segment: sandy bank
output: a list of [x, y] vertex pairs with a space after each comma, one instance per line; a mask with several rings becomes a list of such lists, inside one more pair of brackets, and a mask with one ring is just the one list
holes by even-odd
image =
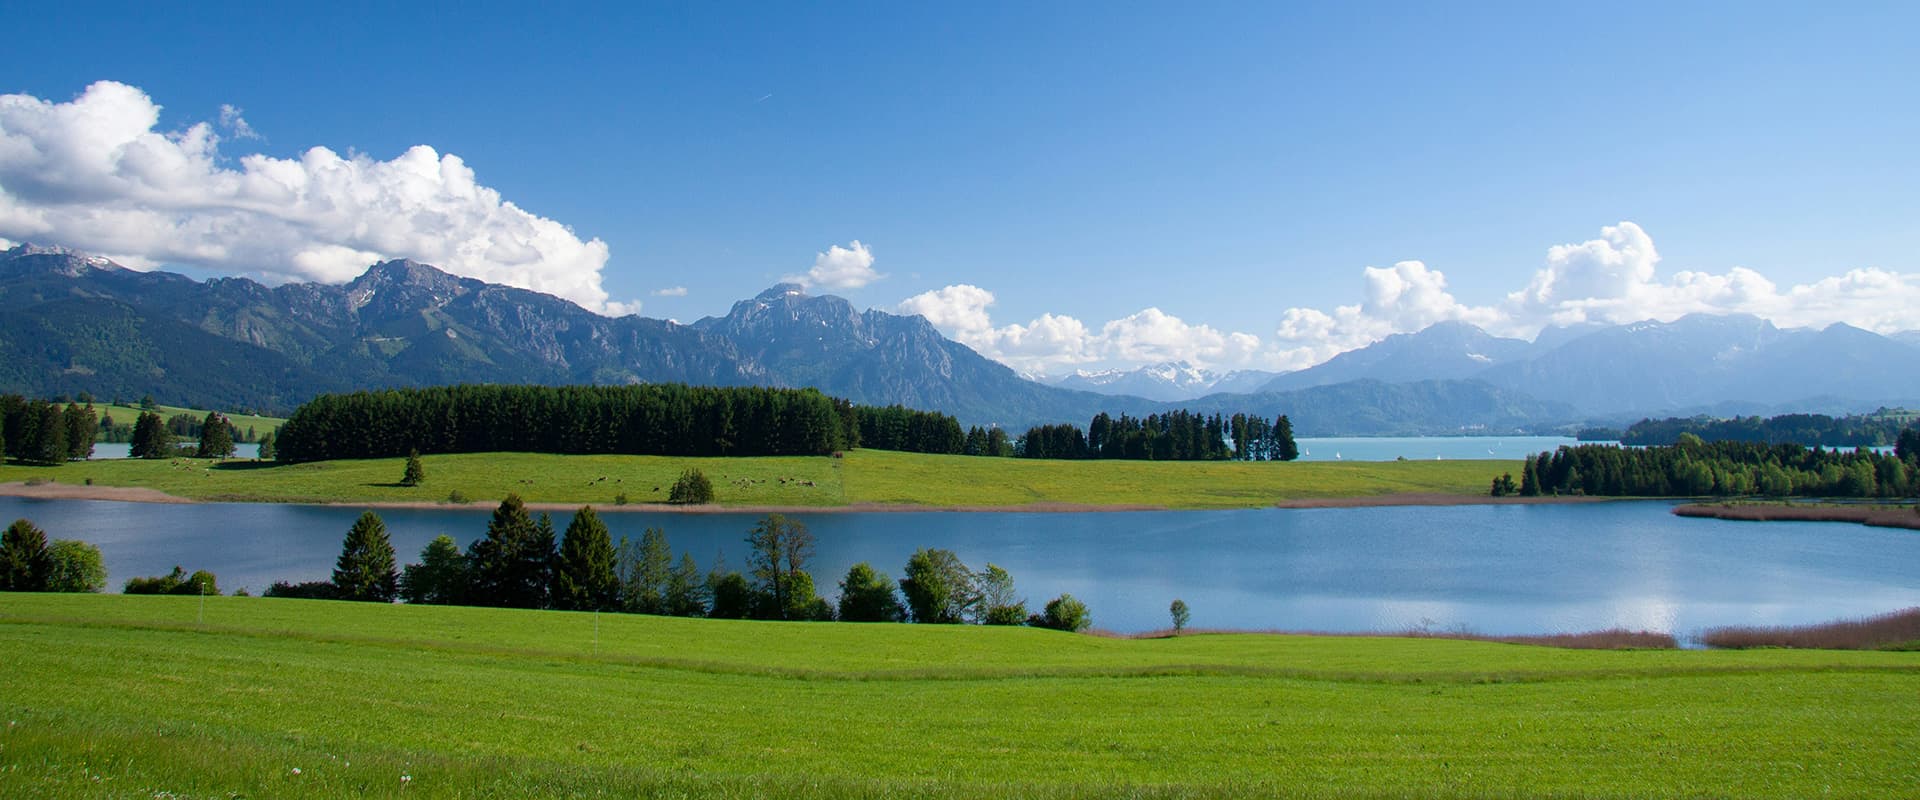
[[22, 482], [0, 483], [0, 495], [41, 499], [82, 500], [100, 500], [157, 503], [192, 503], [196, 501], [145, 488], [65, 484], [53, 482], [30, 484]]

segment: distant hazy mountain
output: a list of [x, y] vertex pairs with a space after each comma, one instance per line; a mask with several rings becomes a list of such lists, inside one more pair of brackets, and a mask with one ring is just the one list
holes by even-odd
[[1128, 370], [1080, 371], [1052, 380], [1052, 385], [1064, 388], [1082, 390], [1111, 395], [1128, 395], [1162, 401], [1188, 400], [1215, 393], [1242, 393], [1254, 390], [1273, 378], [1277, 373], [1255, 370], [1239, 370], [1223, 373], [1202, 368], [1185, 361], [1176, 361], [1144, 366]]
[[1261, 387], [1262, 391], [1274, 392], [1362, 380], [1373, 380], [1391, 383], [1431, 380], [1462, 379], [1482, 373], [1490, 367], [1511, 362], [1525, 356], [1532, 346], [1524, 340], [1494, 337], [1475, 326], [1461, 322], [1441, 322], [1416, 333], [1392, 335], [1367, 347], [1343, 353], [1315, 367], [1278, 376]]
[[1461, 435], [1507, 433], [1545, 423], [1575, 419], [1575, 411], [1569, 404], [1544, 402], [1523, 393], [1504, 390], [1476, 380], [1435, 380], [1395, 383], [1367, 379], [1281, 392], [1262, 392], [1249, 395], [1216, 395], [1181, 404], [1182, 408], [1227, 414], [1244, 411], [1268, 416], [1288, 414], [1299, 436]]
[[1911, 346], [1920, 347], [1920, 331], [1905, 331], [1892, 334], [1888, 337], [1894, 340]]
[[1920, 350], [1860, 329], [1837, 324], [1822, 330], [1783, 330], [1754, 316], [1693, 314], [1669, 323], [1644, 322], [1606, 328], [1578, 337], [1526, 360], [1492, 367], [1477, 376], [1499, 387], [1569, 404], [1588, 413], [1661, 413], [1676, 409], [1734, 402], [1779, 407], [1817, 398], [1847, 400], [1862, 409], [1920, 399]]

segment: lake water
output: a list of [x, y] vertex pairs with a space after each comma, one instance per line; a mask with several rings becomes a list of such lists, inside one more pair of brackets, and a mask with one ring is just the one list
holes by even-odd
[[[129, 459], [130, 443], [95, 443], [91, 459], [99, 460]], [[258, 443], [235, 443], [235, 458], [242, 459], [252, 459], [258, 457]]]
[[1513, 460], [1581, 443], [1571, 437], [1529, 436], [1494, 437], [1490, 436], [1458, 436], [1454, 437], [1338, 437], [1297, 439], [1303, 461], [1392, 461], [1402, 458], [1409, 460]]
[[[1185, 599], [1195, 627], [1336, 631], [1469, 630], [1492, 634], [1571, 632], [1619, 626], [1687, 634], [1709, 625], [1807, 623], [1920, 606], [1920, 532], [1829, 523], [1751, 523], [1674, 517], [1669, 503], [1642, 501], [1592, 504], [1053, 514], [928, 512], [800, 514], [819, 541], [811, 572], [827, 597], [852, 563], [867, 560], [896, 579], [915, 547], [950, 548], [975, 570], [992, 561], [1010, 570], [1032, 610], [1063, 591], [1088, 602], [1097, 626], [1128, 633], [1165, 627], [1170, 600]], [[257, 593], [274, 580], [325, 580], [359, 508], [255, 504], [164, 505], [0, 498], [0, 519], [30, 518], [56, 538], [86, 539], [102, 548], [114, 588], [131, 576], [164, 573], [174, 565], [215, 571], [225, 591], [244, 585]], [[752, 514], [603, 513], [616, 538], [659, 525], [678, 551], [692, 552], [704, 572], [718, 554], [742, 569]], [[487, 511], [381, 510], [402, 560], [412, 560], [436, 534], [448, 533], [465, 546], [483, 534]]]

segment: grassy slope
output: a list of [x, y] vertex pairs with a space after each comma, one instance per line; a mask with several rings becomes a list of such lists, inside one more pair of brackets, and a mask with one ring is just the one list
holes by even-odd
[[[243, 432], [251, 426], [257, 436], [276, 429], [285, 423], [286, 419], [224, 412], [236, 429]], [[98, 401], [94, 405], [97, 417], [101, 415], [110, 415], [116, 424], [132, 425], [143, 411], [136, 406], [115, 405]], [[154, 409], [164, 420], [180, 414], [186, 414], [197, 420], [204, 419], [209, 410], [159, 405]]]
[[1179, 794], [1367, 796], [1612, 795], [1886, 796], [1909, 792], [1919, 779], [1919, 654], [1867, 652], [1590, 652], [1438, 640], [1241, 636], [1122, 641], [1022, 629], [727, 622], [602, 615], [572, 614], [210, 598], [200, 627], [194, 598], [11, 596], [0, 599], [0, 715], [0, 797], [271, 796], [540, 794], [888, 796], [1060, 795]]
[[476, 500], [496, 499], [514, 490], [530, 501], [609, 505], [623, 492], [631, 502], [663, 502], [674, 478], [687, 466], [700, 467], [715, 484], [718, 503], [735, 505], [837, 506], [852, 503], [912, 504], [934, 506], [996, 506], [1042, 503], [1163, 506], [1173, 508], [1228, 508], [1261, 506], [1285, 499], [1371, 495], [1401, 492], [1482, 494], [1492, 476], [1518, 467], [1518, 462], [1478, 461], [1361, 463], [1069, 462], [926, 455], [862, 450], [837, 459], [799, 457], [707, 459], [637, 456], [567, 456], [515, 453], [424, 456], [428, 479], [421, 487], [399, 487], [403, 458], [287, 465], [233, 462], [220, 465], [191, 459], [152, 461], [94, 461], [51, 467], [0, 466], [0, 483], [40, 478], [78, 485], [89, 478], [99, 485], [145, 487], [195, 499], [368, 502], [442, 500], [455, 489]]

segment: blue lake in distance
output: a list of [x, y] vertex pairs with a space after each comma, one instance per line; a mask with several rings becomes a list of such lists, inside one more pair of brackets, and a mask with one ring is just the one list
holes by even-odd
[[[1064, 591], [1089, 603], [1096, 626], [1126, 633], [1164, 628], [1170, 601], [1180, 597], [1191, 607], [1193, 627], [1345, 632], [1395, 632], [1418, 628], [1501, 634], [1567, 632], [1619, 627], [1689, 634], [1705, 627], [1735, 624], [1798, 624], [1874, 614], [1920, 605], [1920, 532], [1832, 523], [1750, 522], [1676, 518], [1666, 502], [1634, 501], [1584, 504], [1094, 513], [833, 512], [796, 514], [818, 538], [817, 554], [809, 570], [829, 600], [850, 564], [864, 560], [897, 579], [910, 554], [919, 546], [951, 549], [976, 570], [991, 562], [1009, 569], [1032, 611]], [[257, 594], [273, 581], [326, 580], [359, 507], [264, 504], [146, 504], [0, 497], [0, 519], [30, 518], [54, 537], [87, 540], [102, 548], [113, 589], [132, 576], [162, 574], [174, 565], [214, 571], [225, 591], [244, 585]], [[602, 515], [617, 538], [661, 526], [678, 552], [691, 552], [704, 571], [720, 556], [735, 570], [745, 567], [745, 537], [755, 514], [608, 511]], [[411, 561], [434, 535], [448, 533], [465, 547], [484, 533], [485, 510], [381, 509], [400, 557]], [[563, 530], [570, 514], [553, 519]]]

